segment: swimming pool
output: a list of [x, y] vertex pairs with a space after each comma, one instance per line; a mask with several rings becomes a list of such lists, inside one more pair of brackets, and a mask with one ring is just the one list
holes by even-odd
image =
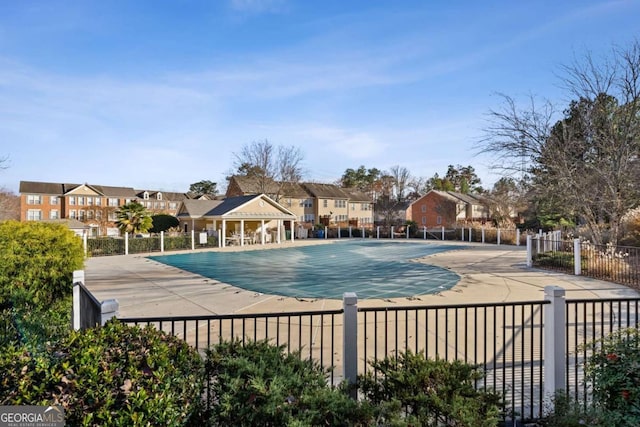
[[458, 275], [443, 268], [410, 260], [462, 247], [427, 243], [350, 241], [327, 244], [260, 250], [251, 250], [235, 252], [204, 252], [148, 257], [153, 260], [254, 292], [301, 298], [324, 298], [341, 299], [344, 292], [356, 292], [359, 299], [407, 297], [435, 293], [453, 287], [460, 279]]

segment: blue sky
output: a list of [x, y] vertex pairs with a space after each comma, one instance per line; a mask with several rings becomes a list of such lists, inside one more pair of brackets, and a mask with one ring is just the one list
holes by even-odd
[[329, 1], [247, 0], [193, 1], [103, 1], [0, 1], [0, 157], [8, 157], [7, 169], [0, 172], [0, 186], [16, 192], [20, 180], [103, 184], [186, 192], [190, 184], [207, 178], [222, 185], [242, 145], [266, 139], [275, 145], [299, 146], [305, 157], [306, 180], [336, 181], [347, 168], [405, 166], [416, 176], [429, 177], [446, 172], [448, 164], [473, 165], [487, 187], [499, 178], [488, 169], [489, 159], [475, 155], [472, 146], [482, 135], [489, 109], [500, 107], [499, 92], [524, 100], [530, 93], [566, 106], [566, 95], [559, 87], [560, 66], [590, 51], [597, 57], [640, 36], [640, 1]]

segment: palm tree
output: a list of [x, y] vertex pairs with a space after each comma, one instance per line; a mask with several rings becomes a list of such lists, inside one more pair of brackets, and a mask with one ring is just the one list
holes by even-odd
[[138, 233], [143, 233], [148, 231], [153, 225], [151, 216], [143, 205], [135, 201], [133, 201], [119, 208], [117, 212], [117, 219], [116, 223], [121, 232]]

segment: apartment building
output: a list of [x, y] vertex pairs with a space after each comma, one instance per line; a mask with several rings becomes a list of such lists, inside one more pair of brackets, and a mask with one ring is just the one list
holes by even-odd
[[129, 187], [117, 187], [100, 185], [21, 181], [19, 190], [20, 194], [20, 220], [25, 221], [54, 220], [74, 219], [88, 225], [91, 236], [118, 235], [119, 231], [115, 225], [117, 208], [133, 201], [137, 201], [146, 207], [151, 214], [165, 213], [172, 215], [176, 215], [183, 200], [189, 197], [186, 193], [164, 192], [153, 190], [139, 190]]
[[485, 202], [480, 196], [469, 194], [464, 194], [451, 191], [445, 191], [431, 190], [408, 206], [406, 213], [406, 219], [416, 222], [419, 227], [448, 227], [457, 223], [484, 222], [490, 220], [490, 214]]
[[277, 202], [296, 215], [298, 222], [311, 227], [315, 224], [366, 227], [373, 226], [373, 203], [367, 195], [361, 192], [351, 189], [342, 188], [334, 184], [314, 183], [286, 183], [280, 187], [276, 182], [258, 184], [255, 180], [240, 176], [232, 176], [229, 181], [226, 196], [231, 197], [246, 195], [260, 194], [261, 190], [265, 190], [267, 195], [273, 198], [277, 198]]

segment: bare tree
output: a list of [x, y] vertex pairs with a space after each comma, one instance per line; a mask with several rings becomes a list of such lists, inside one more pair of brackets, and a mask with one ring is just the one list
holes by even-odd
[[4, 189], [0, 189], [0, 221], [9, 220], [20, 220], [20, 198], [12, 192]]
[[407, 168], [396, 165], [390, 168], [390, 174], [393, 178], [395, 190], [395, 196], [398, 201], [404, 200], [406, 190], [411, 179], [411, 174]]
[[614, 49], [610, 57], [597, 62], [589, 53], [582, 59], [562, 68], [564, 75], [562, 82], [574, 99], [561, 118], [552, 125], [554, 109], [547, 101], [540, 110], [532, 101], [529, 109], [519, 110], [512, 98], [504, 96], [505, 106], [504, 110], [490, 112], [490, 123], [480, 151], [494, 155], [496, 166], [507, 172], [520, 172], [530, 175], [532, 196], [554, 200], [553, 209], [564, 210], [587, 226], [595, 242], [601, 243], [607, 240], [617, 241], [621, 216], [640, 202], [640, 61], [640, 43], [636, 41], [627, 49]]
[[280, 200], [282, 189], [286, 184], [299, 182], [303, 174], [302, 164], [304, 157], [300, 149], [292, 146], [288, 147], [281, 146], [275, 147], [267, 140], [262, 141], [255, 141], [242, 147], [240, 153], [234, 153], [235, 159], [234, 165], [236, 169], [235, 173], [250, 179], [259, 192], [271, 195], [276, 201]]

